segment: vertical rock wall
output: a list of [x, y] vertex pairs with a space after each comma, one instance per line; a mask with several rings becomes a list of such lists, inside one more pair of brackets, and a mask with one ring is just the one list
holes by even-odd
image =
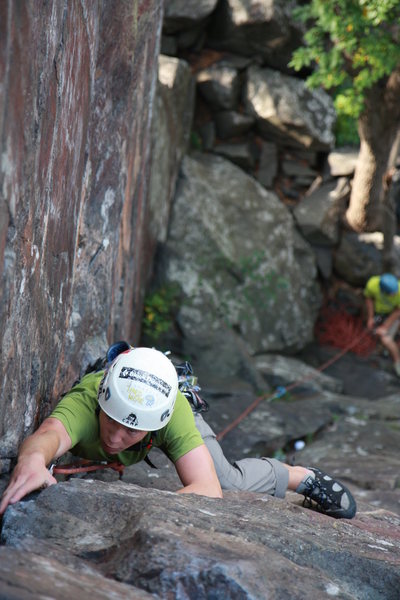
[[150, 125], [157, 72], [157, 60], [162, 19], [162, 0], [121, 0], [117, 2], [74, 0], [47, 2], [5, 0], [0, 3], [0, 135], [1, 150], [0, 177], [0, 327], [1, 340], [0, 373], [0, 459], [13, 456], [23, 435], [32, 428], [79, 373], [83, 365], [95, 357], [110, 341], [121, 338], [137, 339], [142, 296], [149, 275], [154, 242], [147, 234], [147, 184], [149, 172]]

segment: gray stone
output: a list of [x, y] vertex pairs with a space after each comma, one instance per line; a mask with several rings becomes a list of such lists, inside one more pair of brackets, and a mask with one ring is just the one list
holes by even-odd
[[202, 25], [192, 27], [188, 30], [180, 31], [176, 36], [178, 51], [192, 50], [190, 52], [199, 52], [203, 47], [205, 42], [206, 34]]
[[264, 351], [275, 351], [290, 346], [299, 348], [310, 340], [319, 304], [319, 292], [315, 281], [316, 269], [312, 251], [295, 230], [291, 215], [274, 194], [267, 191], [231, 163], [217, 156], [196, 154], [185, 158], [175, 200], [168, 240], [157, 271], [168, 281], [181, 285], [183, 300], [177, 316], [185, 347], [185, 352], [199, 359], [208, 347], [217, 358], [225, 334], [240, 334], [249, 354]]
[[300, 229], [307, 240], [312, 243], [321, 245], [332, 246], [336, 245], [339, 240], [339, 210], [336, 193], [336, 182], [334, 181], [323, 185], [304, 199], [294, 208], [293, 213], [296, 221]]
[[255, 167], [257, 156], [257, 147], [249, 141], [244, 143], [222, 143], [215, 145], [214, 152], [228, 159], [243, 169], [248, 171]]
[[226, 50], [244, 56], [258, 56], [264, 62], [274, 68], [287, 72], [293, 50], [300, 45], [302, 35], [300, 22], [292, 19], [292, 12], [297, 2], [284, 0], [265, 0], [261, 2], [254, 0], [228, 0], [219, 3], [208, 30], [209, 37], [207, 45], [222, 50]]
[[332, 147], [334, 143], [333, 127], [336, 119], [336, 115], [332, 100], [323, 90], [309, 91], [302, 80], [266, 68], [250, 67], [247, 72], [247, 81], [244, 93], [244, 100], [246, 112], [256, 118], [259, 131], [270, 141], [276, 141], [287, 146], [302, 147], [313, 150], [326, 150]]
[[358, 158], [359, 150], [352, 148], [339, 148], [329, 153], [327, 159], [330, 175], [334, 177], [352, 176], [354, 173]]
[[296, 381], [300, 381], [310, 386], [311, 389], [318, 390], [323, 389], [339, 393], [343, 391], [343, 385], [340, 380], [326, 375], [307, 365], [303, 362], [293, 357], [287, 357], [280, 355], [267, 354], [255, 356], [255, 364], [257, 369], [261, 371], [264, 375], [268, 375], [271, 377], [281, 377], [286, 383], [292, 383]]
[[6, 458], [0, 458], [0, 474], [8, 473], [10, 470], [11, 464], [11, 460]]
[[240, 83], [238, 71], [231, 67], [221, 66], [216, 64], [198, 72], [196, 78], [198, 90], [210, 106], [214, 109], [221, 110], [225, 109], [228, 110], [236, 108], [239, 101], [240, 87]]
[[204, 21], [213, 11], [217, 4], [217, 0], [165, 0], [164, 7], [164, 15], [163, 28], [166, 33], [171, 34], [178, 32], [185, 29], [189, 29], [200, 22]]
[[258, 169], [255, 175], [259, 182], [266, 188], [272, 188], [276, 176], [278, 172], [278, 153], [276, 144], [265, 142], [261, 142], [261, 149]]
[[321, 275], [325, 280], [329, 280], [332, 275], [333, 271], [333, 248], [325, 246], [319, 246], [315, 244], [312, 244], [312, 248], [316, 259], [318, 270]]
[[[339, 522], [301, 507], [300, 496], [289, 494], [286, 501], [258, 494], [231, 492], [225, 494], [224, 500], [213, 499], [140, 488], [131, 484], [76, 480], [48, 488], [34, 500], [20, 503], [8, 509], [3, 523], [3, 540], [9, 546], [18, 546], [27, 535], [46, 541], [48, 545], [59, 547], [111, 578], [127, 583], [160, 597], [176, 596], [201, 598], [264, 598], [270, 596], [294, 598], [334, 596], [348, 600], [356, 597], [360, 600], [379, 599], [394, 600], [397, 596], [400, 577], [398, 570], [399, 552], [397, 533], [400, 523], [398, 515], [383, 511], [372, 514], [368, 506], [360, 511], [357, 518], [349, 522]], [[76, 582], [85, 576], [77, 573]]]
[[163, 35], [161, 41], [161, 54], [163, 55], [172, 56], [176, 56], [178, 50], [178, 46], [176, 38], [173, 36]]
[[254, 118], [234, 111], [221, 111], [216, 114], [214, 118], [215, 120], [217, 134], [219, 138], [226, 139], [231, 137], [240, 136], [248, 132], [254, 124], [255, 120]]
[[41, 555], [34, 546], [29, 552], [26, 548], [20, 549], [0, 547], [0, 578], [1, 598], [5, 600], [32, 600], [40, 598], [57, 598], [57, 600], [67, 600], [71, 598], [78, 598], [84, 600], [89, 600], [96, 598], [103, 600], [149, 600], [154, 597], [143, 590], [110, 579], [76, 559], [74, 561], [74, 566], [70, 567], [54, 558], [55, 547], [43, 547], [46, 555]]
[[[270, 384], [274, 387], [271, 392], [260, 395], [258, 398], [262, 399], [254, 410], [238, 423], [236, 427], [221, 438], [221, 445], [229, 460], [234, 461], [244, 457], [275, 457], [290, 464], [294, 440], [306, 440], [312, 450], [313, 445], [312, 440], [318, 433], [327, 429], [338, 415], [346, 414], [349, 398], [336, 393], [315, 389], [315, 383], [308, 381], [290, 382], [280, 375], [274, 375], [268, 378]], [[223, 418], [219, 415], [211, 415], [208, 419], [219, 435], [231, 421]], [[215, 401], [214, 408], [222, 414], [227, 412], [226, 403], [230, 401], [226, 397], [225, 401]], [[338, 457], [337, 469], [345, 468], [347, 457]], [[302, 459], [297, 457], [297, 464], [307, 464]], [[312, 466], [320, 466], [316, 457]], [[238, 410], [235, 417], [241, 414]]]
[[151, 216], [149, 226], [153, 237], [158, 243], [166, 240], [170, 210], [181, 161], [188, 147], [193, 116], [195, 84], [189, 66], [185, 61], [160, 55], [159, 60], [158, 83], [152, 127], [152, 163], [149, 195], [150, 199], [149, 210]]
[[285, 158], [281, 164], [282, 172], [289, 177], [296, 178], [307, 178], [312, 181], [314, 180], [317, 174], [315, 170], [311, 169], [308, 165], [298, 161], [292, 158]]
[[216, 130], [215, 125], [213, 121], [208, 121], [197, 128], [197, 132], [200, 136], [201, 140], [202, 148], [205, 151], [211, 151], [214, 147], [216, 135]]
[[370, 277], [382, 272], [382, 258], [383, 236], [380, 232], [369, 234], [359, 234], [348, 232], [344, 232], [341, 237], [340, 243], [334, 254], [334, 269], [343, 280], [352, 285], [359, 286], [364, 286]]
[[[400, 421], [398, 412], [399, 402], [397, 395], [397, 415], [389, 415], [386, 419], [370, 413], [362, 407], [353, 415], [335, 423], [324, 433], [323, 440], [316, 439], [311, 445], [297, 454], [297, 461], [301, 464], [312, 462], [332, 475], [345, 477], [354, 487], [356, 497], [362, 500], [370, 502], [377, 508], [387, 508], [400, 515], [400, 460], [398, 452], [400, 441]], [[385, 404], [386, 398], [376, 400], [376, 404]]]

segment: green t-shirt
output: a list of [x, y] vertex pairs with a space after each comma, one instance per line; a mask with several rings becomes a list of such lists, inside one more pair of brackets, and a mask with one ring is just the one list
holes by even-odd
[[[143, 460], [149, 451], [146, 445], [150, 440], [151, 432], [141, 442], [141, 447], [138, 451], [126, 450], [115, 455], [108, 455], [102, 448], [100, 444], [97, 393], [103, 371], [88, 374], [63, 397], [49, 417], [60, 419], [71, 439], [72, 445], [71, 452], [79, 457], [94, 460], [120, 461], [123, 465], [131, 465]], [[181, 392], [178, 392], [173, 414], [167, 425], [152, 435], [153, 445], [161, 448], [174, 463], [182, 456], [191, 450], [203, 444], [203, 440], [195, 425], [193, 414], [188, 402]]]
[[381, 291], [380, 286], [380, 276], [373, 276], [368, 281], [365, 287], [364, 292], [365, 297], [373, 299], [374, 305], [374, 310], [377, 314], [386, 315], [390, 314], [396, 308], [400, 307], [400, 290], [394, 294], [386, 294]]

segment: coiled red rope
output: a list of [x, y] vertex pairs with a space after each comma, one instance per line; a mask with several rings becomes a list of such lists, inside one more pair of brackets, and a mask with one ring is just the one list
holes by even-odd
[[352, 353], [364, 357], [368, 356], [375, 348], [377, 343], [377, 338], [370, 331], [365, 329], [365, 326], [361, 317], [357, 315], [352, 315], [344, 309], [333, 306], [325, 305], [321, 311], [315, 327], [315, 336], [318, 342], [322, 345], [326, 345], [338, 348], [351, 348]]

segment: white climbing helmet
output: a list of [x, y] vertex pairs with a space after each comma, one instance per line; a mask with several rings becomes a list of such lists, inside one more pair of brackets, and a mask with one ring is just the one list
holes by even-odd
[[117, 356], [105, 373], [101, 381], [98, 392], [98, 401], [101, 408], [109, 417], [118, 422], [131, 428], [146, 431], [155, 431], [165, 426], [172, 416], [178, 388], [178, 379], [176, 371], [171, 361], [162, 352], [148, 348], [131, 348]]

